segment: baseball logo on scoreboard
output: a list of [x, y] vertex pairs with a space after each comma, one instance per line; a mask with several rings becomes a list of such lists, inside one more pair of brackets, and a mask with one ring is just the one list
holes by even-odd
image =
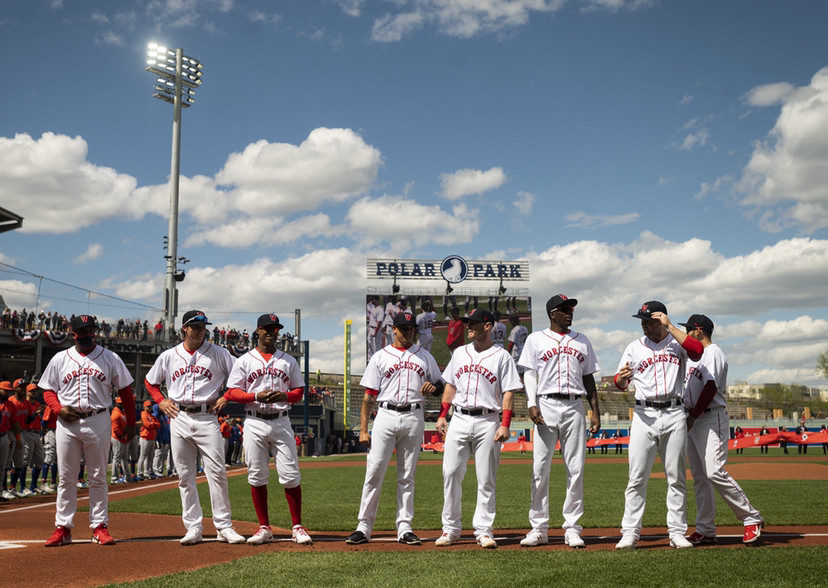
[[468, 276], [468, 265], [464, 258], [457, 255], [450, 255], [441, 261], [440, 271], [443, 278], [449, 283], [454, 284], [461, 282]]

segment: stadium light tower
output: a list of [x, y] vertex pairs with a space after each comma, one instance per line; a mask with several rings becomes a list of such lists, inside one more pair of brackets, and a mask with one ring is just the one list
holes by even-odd
[[202, 83], [202, 64], [195, 59], [183, 55], [183, 49], [172, 50], [151, 42], [148, 46], [146, 70], [155, 75], [154, 97], [173, 104], [173, 124], [170, 187], [170, 204], [169, 227], [167, 244], [164, 304], [165, 340], [171, 342], [170, 328], [174, 323], [177, 312], [177, 299], [176, 282], [184, 280], [185, 273], [177, 268], [178, 262], [184, 259], [177, 256], [177, 246], [181, 121], [181, 111], [194, 103], [196, 90]]

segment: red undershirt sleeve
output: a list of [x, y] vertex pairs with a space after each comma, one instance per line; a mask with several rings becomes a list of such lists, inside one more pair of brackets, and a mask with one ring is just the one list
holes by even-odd
[[379, 393], [379, 391], [375, 389], [367, 388], [366, 387], [365, 392], [372, 396], [377, 397]]
[[136, 424], [135, 397], [131, 385], [118, 390], [118, 394], [122, 400], [122, 404], [126, 418], [127, 426], [133, 426]]
[[55, 414], [58, 414], [62, 408], [58, 400], [56, 392], [49, 390], [43, 390], [43, 397], [44, 401], [50, 408]]
[[160, 385], [152, 385], [149, 381], [145, 379], [145, 386], [147, 390], [153, 399], [159, 405], [165, 398], [161, 392]]
[[237, 388], [228, 388], [223, 397], [229, 401], [245, 404], [250, 403], [255, 401], [255, 393], [248, 393], [241, 389]]
[[291, 404], [297, 403], [302, 400], [304, 392], [304, 387], [297, 387], [287, 392], [287, 401]]
[[699, 417], [709, 405], [712, 400], [715, 396], [717, 392], [717, 388], [715, 383], [712, 379], [706, 382], [706, 383], [693, 409], [690, 414], [694, 419]]
[[698, 361], [701, 357], [703, 353], [704, 349], [703, 344], [698, 340], [691, 337], [689, 335], [681, 345], [687, 352], [690, 359], [694, 361]]

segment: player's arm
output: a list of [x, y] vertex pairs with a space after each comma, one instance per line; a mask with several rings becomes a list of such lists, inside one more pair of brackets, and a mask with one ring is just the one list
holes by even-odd
[[510, 437], [510, 426], [513, 410], [514, 395], [518, 390], [510, 390], [503, 393], [502, 406], [503, 410], [502, 411], [501, 423], [496, 432], [494, 440], [496, 442], [502, 442], [507, 441]]
[[445, 436], [448, 427], [447, 418], [448, 412], [451, 406], [451, 404], [456, 394], [456, 389], [454, 385], [446, 383], [445, 385], [441, 402], [441, 409], [436, 426], [436, 430], [443, 436]]
[[360, 434], [359, 438], [361, 443], [366, 444], [370, 444], [370, 435], [368, 428], [371, 415], [374, 409], [376, 396], [378, 395], [378, 391], [373, 389], [367, 388], [364, 394], [361, 411], [360, 422]]
[[599, 431], [601, 427], [599, 401], [595, 382], [593, 374], [587, 374], [589, 375], [584, 375], [582, 379], [586, 393], [587, 400], [592, 410], [591, 425], [589, 430], [594, 434]]
[[172, 419], [177, 417], [179, 412], [176, 404], [171, 400], [163, 395], [160, 388], [160, 384], [153, 384], [147, 379], [145, 379], [145, 387], [152, 398], [158, 405], [160, 410], [170, 418]]
[[120, 397], [121, 397], [123, 410], [126, 417], [126, 422], [125, 433], [128, 437], [128, 441], [132, 439], [136, 433], [136, 422], [135, 399], [134, 393], [131, 384], [117, 391]]
[[652, 317], [659, 320], [662, 324], [677, 341], [687, 353], [691, 360], [698, 361], [702, 356], [704, 349], [703, 345], [700, 341], [688, 336], [686, 332], [673, 325], [666, 314], [658, 312], [652, 314]]

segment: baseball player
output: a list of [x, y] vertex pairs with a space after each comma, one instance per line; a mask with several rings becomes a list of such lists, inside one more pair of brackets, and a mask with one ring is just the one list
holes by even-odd
[[74, 347], [57, 353], [49, 362], [38, 383], [43, 392], [44, 401], [58, 416], [56, 431], [57, 457], [59, 472], [56, 505], [56, 530], [44, 545], [50, 547], [71, 543], [71, 531], [77, 506], [77, 478], [83, 456], [89, 475], [89, 525], [93, 528], [92, 541], [102, 545], [111, 545], [115, 542], [108, 530], [108, 491], [106, 472], [110, 446], [110, 427], [109, 408], [112, 404], [113, 387], [126, 402], [127, 425], [130, 437], [135, 435], [134, 395], [132, 388], [133, 379], [123, 362], [116, 354], [97, 345], [95, 341], [98, 329], [94, 316], [80, 315], [71, 319], [70, 325], [75, 341]]
[[[521, 325], [519, 316], [515, 315], [510, 317], [510, 322], [512, 326], [508, 339], [507, 349], [511, 354], [516, 363], [518, 362], [527, 338], [529, 334], [528, 330], [525, 326]], [[522, 375], [526, 369], [518, 364], [518, 372]]]
[[703, 345], [669, 322], [665, 305], [657, 300], [644, 303], [633, 317], [640, 319], [644, 336], [628, 345], [621, 358], [614, 381], [617, 388], [625, 390], [631, 381], [635, 381], [635, 408], [631, 425], [628, 455], [629, 479], [625, 494], [625, 511], [622, 523], [622, 538], [616, 545], [616, 550], [635, 549], [639, 538], [646, 501], [646, 490], [656, 452], [664, 465], [667, 482], [667, 524], [671, 547], [677, 548], [693, 547], [684, 535], [686, 531], [686, 421], [682, 405], [683, 383], [687, 359], [697, 361], [702, 355]]
[[40, 487], [43, 492], [50, 494], [56, 492], [57, 484], [57, 457], [56, 436], [57, 414], [52, 411], [50, 407], [46, 404], [43, 415], [42, 421], [44, 432], [43, 438], [44, 454], [44, 464], [41, 476], [42, 478]]
[[507, 327], [500, 321], [501, 317], [501, 313], [496, 310], [493, 313], [495, 321], [492, 331], [492, 340], [494, 344], [502, 348], [505, 346]]
[[31, 482], [29, 487], [25, 489], [25, 469], [21, 478], [21, 485], [23, 493], [27, 495], [44, 494], [45, 492], [38, 487], [39, 476], [44, 465], [45, 459], [43, 440], [41, 436], [41, 424], [44, 407], [38, 400], [39, 394], [39, 389], [37, 385], [28, 383], [21, 379], [21, 386], [25, 385], [26, 398], [31, 408], [30, 420], [23, 431], [23, 438], [25, 446], [25, 463], [31, 470]]
[[[474, 534], [480, 547], [489, 549], [498, 547], [492, 535], [495, 512], [496, 475], [499, 462], [501, 442], [510, 438], [509, 426], [511, 419], [514, 393], [522, 388], [515, 364], [508, 352], [492, 344], [491, 333], [495, 320], [492, 312], [476, 308], [464, 322], [468, 322], [468, 337], [471, 342], [455, 351], [443, 373], [445, 384], [441, 411], [435, 429], [445, 437], [443, 467], [444, 489], [444, 505], [442, 513], [442, 535], [434, 542], [437, 547], [453, 545], [461, 535], [462, 484], [470, 454], [474, 453], [475, 469], [478, 483], [477, 504], [473, 518]], [[454, 406], [450, 427], [446, 420], [449, 409]]]
[[124, 410], [120, 396], [115, 398], [115, 405], [112, 410], [110, 415], [111, 427], [111, 446], [112, 450], [111, 473], [110, 483], [114, 484], [121, 483], [126, 483], [129, 472], [129, 465], [127, 451], [127, 444], [131, 441], [126, 433], [126, 414]]
[[137, 473], [139, 479], [153, 479], [157, 478], [153, 470], [153, 462], [154, 462], [157, 432], [160, 427], [160, 423], [157, 418], [153, 415], [153, 403], [150, 399], [143, 402], [143, 409], [141, 413], [142, 424], [139, 443], [140, 453], [136, 469]]
[[[412, 312], [401, 312], [394, 318], [394, 341], [371, 358], [360, 383], [366, 389], [363, 400], [361, 416], [360, 443], [370, 444], [356, 531], [345, 540], [349, 545], [369, 542], [377, 512], [383, 480], [393, 451], [397, 453], [397, 515], [396, 522], [398, 541], [410, 545], [421, 545], [421, 540], [413, 533], [411, 523], [413, 517], [415, 474], [423, 438], [425, 398], [428, 394], [442, 393], [442, 380], [438, 366], [431, 354], [415, 343], [416, 322]], [[379, 406], [372, 433], [368, 431], [369, 420], [376, 400]]]
[[228, 381], [224, 399], [245, 404], [246, 417], [244, 423], [243, 445], [245, 449], [251, 495], [260, 526], [256, 533], [248, 539], [247, 543], [255, 545], [272, 542], [273, 536], [269, 523], [268, 500], [269, 460], [273, 454], [280, 483], [284, 489], [292, 521], [292, 541], [301, 545], [312, 545], [312, 540], [301, 522], [301, 504], [302, 496], [297, 453], [289, 415], [290, 405], [302, 400], [305, 383], [298, 364], [293, 357], [275, 348], [283, 325], [276, 314], [263, 314], [257, 319], [258, 346], [237, 359]]
[[383, 324], [385, 313], [384, 309], [380, 303], [379, 297], [375, 295], [371, 297], [371, 301], [368, 307], [368, 359], [378, 350], [382, 347], [383, 331]]
[[[12, 493], [17, 497], [26, 497], [32, 494], [25, 488], [25, 481], [28, 464], [26, 447], [27, 441], [27, 431], [33, 416], [32, 406], [25, 394], [26, 381], [21, 378], [14, 381], [13, 386], [13, 394], [9, 396], [9, 401], [14, 407], [15, 420], [17, 425], [17, 430], [15, 436], [15, 441], [12, 451], [10, 483]], [[20, 490], [16, 490], [18, 481], [20, 479]]]
[[[226, 349], [205, 341], [206, 326], [210, 324], [203, 311], [191, 310], [184, 313], [181, 331], [183, 342], [159, 355], [146, 377], [145, 385], [153, 399], [170, 419], [171, 448], [179, 480], [179, 489], [183, 508], [182, 519], [187, 532], [180, 540], [181, 545], [193, 545], [203, 541], [203, 514], [196, 485], [197, 455], [201, 454], [208, 483], [214, 524], [218, 541], [236, 544], [245, 543], [245, 538], [233, 530], [222, 441], [216, 412], [227, 402], [219, 402], [221, 388], [233, 367], [234, 360]], [[166, 383], [167, 398], [160, 392], [161, 383]]]
[[458, 348], [465, 344], [465, 333], [464, 324], [460, 319], [460, 312], [458, 307], [454, 306], [451, 309], [451, 319], [447, 327], [446, 344], [450, 352], [452, 353]]
[[10, 459], [10, 454], [14, 443], [15, 409], [14, 405], [8, 400], [10, 395], [13, 395], [13, 388], [11, 382], [3, 380], [0, 384], [0, 476], [2, 476], [2, 494], [0, 498], [3, 501], [8, 501], [17, 497], [9, 491], [7, 484], [6, 467]]
[[688, 361], [685, 382], [684, 403], [687, 414], [687, 455], [694, 483], [697, 511], [695, 532], [688, 537], [689, 542], [695, 545], [716, 543], [715, 510], [714, 488], [744, 526], [743, 542], [747, 544], [755, 542], [760, 536], [764, 521], [759, 511], [753, 507], [739, 485], [725, 470], [728, 454], [729, 421], [725, 396], [728, 367], [727, 359], [719, 346], [712, 342], [713, 323], [706, 315], [692, 314], [686, 323], [678, 323], [685, 328], [688, 336], [701, 342], [705, 351], [699, 361]]
[[421, 307], [422, 312], [416, 317], [416, 321], [418, 332], [418, 343], [420, 347], [430, 353], [433, 340], [433, 336], [432, 329], [437, 317], [429, 300], [424, 300]]
[[530, 531], [521, 542], [521, 546], [530, 547], [548, 543], [549, 507], [548, 503], [550, 467], [556, 444], [559, 440], [567, 476], [566, 495], [563, 505], [564, 543], [573, 548], [584, 548], [579, 521], [584, 511], [583, 476], [585, 460], [586, 426], [583, 401], [585, 396], [592, 409], [590, 432], [594, 434], [600, 429], [600, 408], [593, 374], [599, 370], [599, 365], [589, 339], [583, 334], [570, 329], [577, 300], [559, 293], [548, 300], [546, 305], [550, 328], [529, 334], [518, 362], [524, 369], [524, 384], [527, 392], [529, 415], [535, 426], [533, 461], [532, 497], [529, 513]]
[[400, 309], [397, 303], [396, 296], [388, 296], [386, 298], [385, 313], [383, 322], [384, 334], [384, 340], [386, 345], [390, 344], [393, 340], [393, 321], [395, 316], [399, 313]]

